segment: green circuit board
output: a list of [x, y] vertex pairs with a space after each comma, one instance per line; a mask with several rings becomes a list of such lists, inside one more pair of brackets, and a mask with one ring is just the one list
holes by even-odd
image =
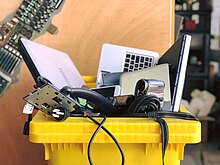
[[62, 7], [64, 3], [64, 0], [23, 0], [19, 7], [15, 12], [11, 14], [0, 23], [0, 97], [12, 83], [16, 81], [18, 73], [19, 73], [22, 62], [22, 56], [18, 49], [18, 40], [21, 38], [26, 38], [32, 40], [43, 34], [47, 31], [53, 34], [57, 34], [57, 28], [51, 24], [52, 18], [54, 15], [61, 11]]

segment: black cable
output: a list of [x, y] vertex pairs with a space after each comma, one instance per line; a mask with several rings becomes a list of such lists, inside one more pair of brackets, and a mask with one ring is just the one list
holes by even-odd
[[87, 149], [88, 158], [90, 165], [93, 165], [91, 158], [91, 151], [90, 153], [91, 149], [91, 145], [94, 139], [98, 132], [102, 127], [106, 120], [106, 116], [104, 116], [104, 118], [99, 125], [95, 131], [90, 139], [89, 143], [88, 144], [88, 151]]
[[189, 113], [185, 112], [180, 112], [164, 111], [155, 111], [155, 112], [139, 113], [128, 112], [122, 116], [127, 117], [135, 117], [140, 118], [138, 117], [142, 118], [144, 117], [151, 118], [173, 118], [185, 120], [189, 120], [198, 121], [198, 119], [196, 117]]
[[24, 123], [23, 132], [24, 135], [29, 135], [29, 131], [30, 123], [32, 120], [32, 114], [28, 114], [28, 120]]
[[159, 111], [161, 107], [160, 108], [160, 103], [159, 98], [153, 95], [143, 95], [145, 96], [140, 96], [135, 99], [131, 104], [128, 109], [128, 113], [132, 113], [136, 114], [139, 113], [143, 113]]
[[[128, 109], [128, 113], [132, 113], [135, 117], [135, 114], [142, 114], [143, 117], [143, 114], [148, 115], [153, 115], [153, 116], [160, 125], [161, 130], [162, 146], [162, 164], [164, 165], [164, 158], [166, 150], [166, 148], [168, 144], [168, 127], [166, 121], [163, 119], [158, 117], [158, 112], [160, 109], [160, 101], [158, 97], [154, 95], [141, 95], [137, 96], [136, 97], [136, 98], [131, 104]], [[137, 95], [137, 89], [135, 93]]]
[[161, 131], [162, 147], [162, 164], [164, 165], [165, 161], [164, 161], [166, 149], [168, 144], [169, 138], [169, 131], [167, 123], [164, 119], [160, 118], [157, 117], [156, 120], [160, 125]]
[[[104, 113], [104, 115], [114, 116], [117, 112], [116, 108], [110, 103], [112, 102], [107, 101], [105, 97], [104, 98], [101, 94], [94, 92], [96, 91], [91, 91], [87, 89], [77, 88], [72, 88], [66, 87], [62, 89], [63, 91], [70, 95], [71, 98], [83, 98], [91, 103], [95, 104], [97, 109], [100, 108], [98, 111], [99, 112]], [[89, 142], [88, 147], [88, 158], [90, 165], [93, 165], [90, 152], [92, 142], [100, 129], [102, 128], [106, 133], [110, 136], [117, 146], [121, 154], [122, 160], [122, 161], [121, 165], [124, 165], [124, 154], [122, 149], [120, 145], [116, 139], [103, 125], [106, 120], [106, 116], [103, 116], [104, 118], [101, 123], [100, 123], [91, 116], [87, 115], [86, 116], [96, 124], [98, 125], [98, 127], [93, 134]], [[70, 116], [74, 116], [74, 114], [70, 114]]]
[[[115, 137], [106, 129], [103, 125], [106, 119], [106, 116], [104, 116], [104, 118], [101, 123], [100, 123], [92, 117], [90, 116], [86, 116], [96, 124], [99, 126], [93, 134], [91, 140], [90, 138], [90, 142], [91, 144], [93, 140], [95, 136], [98, 132], [100, 129], [101, 128], [110, 136], [117, 146], [120, 152], [122, 160], [121, 165], [124, 165], [125, 159], [123, 151], [119, 143]], [[88, 157], [89, 161], [92, 161], [91, 160], [90, 153], [89, 149], [90, 151], [90, 148], [88, 148], [88, 154], [89, 152]], [[92, 145], [90, 144], [89, 144], [90, 147]], [[92, 165], [91, 162], [90, 163], [90, 165]]]

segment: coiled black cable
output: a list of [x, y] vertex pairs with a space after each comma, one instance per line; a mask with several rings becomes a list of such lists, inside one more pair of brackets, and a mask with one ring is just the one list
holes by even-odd
[[157, 96], [153, 95], [143, 95], [145, 96], [140, 96], [135, 99], [131, 104], [128, 109], [128, 113], [135, 113], [133, 114], [141, 113], [154, 112], [159, 111], [161, 107], [159, 98]]
[[91, 152], [90, 154], [91, 149], [91, 145], [94, 139], [98, 132], [101, 128], [110, 136], [117, 146], [120, 152], [122, 160], [121, 163], [121, 165], [124, 165], [125, 159], [123, 151], [119, 143], [115, 137], [102, 125], [104, 124], [106, 120], [106, 116], [102, 116], [105, 118], [100, 122], [102, 123], [100, 123], [92, 117], [90, 116], [86, 116], [96, 124], [98, 125], [97, 129], [96, 129], [91, 138], [88, 145], [88, 158], [90, 165], [93, 165], [91, 158]]

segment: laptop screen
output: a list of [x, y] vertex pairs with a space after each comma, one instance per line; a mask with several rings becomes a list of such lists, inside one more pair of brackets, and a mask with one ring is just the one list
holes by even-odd
[[21, 38], [19, 42], [19, 48], [20, 50], [24, 60], [31, 73], [33, 78], [36, 82], [38, 76], [42, 76], [46, 78], [54, 85], [58, 88], [60, 89], [65, 86], [76, 87], [83, 87], [81, 86], [86, 84], [85, 83], [82, 78], [80, 74], [68, 55], [65, 53], [45, 46], [29, 40], [27, 39]]
[[191, 36], [184, 34], [173, 44], [171, 48], [169, 48], [159, 60], [158, 64], [167, 63], [170, 65], [170, 80], [171, 100], [171, 107], [172, 111], [177, 112], [179, 111], [180, 104], [182, 96], [183, 89], [184, 87], [185, 77], [188, 59], [189, 52], [191, 40]]

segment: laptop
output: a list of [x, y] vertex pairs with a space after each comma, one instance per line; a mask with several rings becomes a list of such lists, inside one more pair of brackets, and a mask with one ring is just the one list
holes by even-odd
[[139, 70], [144, 68], [148, 68], [156, 65], [158, 61], [159, 57], [159, 53], [158, 52], [139, 49], [128, 47], [111, 44], [103, 44], [98, 68], [96, 85], [99, 86], [102, 84], [102, 77], [103, 72], [113, 73], [128, 72]]
[[64, 87], [64, 86], [68, 86], [78, 88], [76, 87], [81, 87], [86, 84], [85, 83], [81, 76], [79, 72], [70, 58], [66, 53], [53, 49], [35, 42], [29, 40], [22, 37], [19, 41], [19, 48], [23, 58], [32, 75], [32, 76], [37, 83], [37, 77], [42, 76], [46, 78], [55, 86], [60, 89]]
[[[178, 112], [179, 110], [183, 92], [185, 79], [187, 65], [190, 47], [191, 40], [191, 36], [187, 35], [188, 34], [183, 34], [160, 58], [158, 62], [158, 64], [162, 64], [167, 63], [169, 64], [170, 80], [171, 103], [171, 106], [170, 110], [174, 112]], [[164, 110], [168, 110], [170, 109], [166, 109]]]

